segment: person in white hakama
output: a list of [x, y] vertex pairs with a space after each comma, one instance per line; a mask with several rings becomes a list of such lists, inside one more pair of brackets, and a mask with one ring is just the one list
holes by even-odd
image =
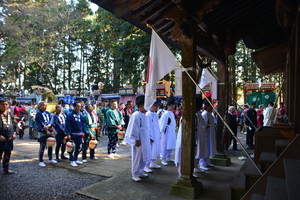
[[216, 152], [216, 137], [214, 123], [214, 118], [213, 118], [211, 113], [212, 109], [211, 105], [209, 103], [205, 103], [204, 110], [202, 114], [202, 116], [205, 122], [206, 128], [206, 136], [208, 148], [208, 155], [205, 157], [200, 158], [200, 169], [207, 170], [207, 167], [212, 167], [215, 166], [210, 163], [210, 161], [209, 156], [213, 156]]
[[[263, 126], [272, 126], [274, 121], [276, 111], [273, 111], [273, 114], [272, 112], [274, 104], [273, 102], [269, 102], [268, 106], [263, 113], [264, 117], [263, 124]], [[272, 113], [272, 117], [271, 115]]]
[[174, 160], [175, 166], [179, 167], [178, 168], [178, 173], [179, 177], [181, 175], [180, 170], [181, 155], [181, 151], [182, 137], [182, 118], [181, 116], [179, 123], [179, 127], [177, 135], [176, 145], [175, 154], [175, 162]]
[[148, 117], [145, 115], [146, 111], [144, 108], [144, 96], [140, 96], [136, 98], [136, 104], [139, 110], [132, 114], [126, 131], [125, 140], [127, 143], [131, 145], [132, 161], [132, 166], [131, 170], [132, 174], [132, 179], [137, 182], [141, 181], [140, 177], [148, 177], [148, 175], [143, 172], [146, 162], [150, 160], [151, 156], [150, 138], [148, 130]]
[[172, 153], [172, 151], [175, 149], [176, 145], [176, 134], [175, 130], [176, 128], [176, 124], [175, 117], [172, 111], [174, 110], [175, 106], [175, 99], [171, 97], [168, 100], [167, 105], [167, 109], [163, 114], [159, 121], [160, 132], [161, 138], [160, 143], [161, 141], [161, 155], [162, 165], [168, 165], [167, 161], [174, 161], [171, 159]]
[[[195, 165], [194, 169], [194, 173], [203, 172], [205, 171], [202, 169], [198, 169], [199, 162], [200, 158], [204, 158], [208, 156], [208, 149], [206, 135], [206, 125], [204, 120], [201, 114], [202, 102], [202, 96], [197, 94], [196, 99], [196, 110], [199, 112], [196, 112], [195, 119], [195, 135], [196, 139], [195, 154], [196, 152], [194, 165]], [[179, 127], [177, 137], [175, 153], [175, 164], [178, 168], [178, 172], [179, 176], [181, 175], [180, 168], [181, 155], [182, 127], [182, 119], [180, 119]], [[194, 177], [197, 177], [197, 174], [193, 174]]]
[[150, 128], [148, 129], [149, 131], [151, 147], [151, 157], [150, 161], [146, 164], [144, 171], [150, 173], [148, 172], [152, 172], [152, 171], [149, 167], [158, 169], [162, 167], [158, 165], [155, 162], [160, 152], [160, 138], [159, 121], [158, 114], [156, 113], [158, 106], [157, 102], [156, 104], [155, 102], [152, 107], [150, 109], [146, 114], [147, 118], [148, 116], [149, 126]]
[[[196, 151], [195, 159], [195, 163], [194, 172], [203, 172], [203, 170], [207, 170], [207, 168], [203, 166], [200, 165], [200, 159], [209, 157], [208, 140], [207, 141], [206, 128], [207, 126], [205, 121], [201, 114], [202, 104], [202, 97], [199, 95], [196, 100], [196, 111], [197, 109], [196, 116], [196, 120], [195, 125], [196, 129], [195, 132], [196, 142], [196, 146], [195, 153]], [[200, 169], [198, 169], [198, 164], [200, 167]]]

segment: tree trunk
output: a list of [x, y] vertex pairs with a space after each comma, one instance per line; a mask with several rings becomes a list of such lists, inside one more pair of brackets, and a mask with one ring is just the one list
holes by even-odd
[[78, 82], [79, 88], [79, 95], [81, 95], [82, 87], [82, 74], [84, 73], [82, 69], [83, 63], [83, 47], [81, 46], [80, 50], [81, 48], [81, 55], [80, 64], [79, 79], [79, 84]]
[[65, 54], [66, 50], [66, 45], [64, 42], [64, 46], [63, 51], [64, 49], [63, 54], [63, 70], [62, 68], [63, 72], [63, 89], [66, 89], [66, 84], [65, 83], [67, 79], [66, 78], [65, 67], [66, 69], [66, 58]]

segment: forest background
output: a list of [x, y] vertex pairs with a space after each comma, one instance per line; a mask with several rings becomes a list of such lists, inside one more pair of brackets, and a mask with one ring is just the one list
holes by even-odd
[[[0, 90], [5, 92], [11, 84], [17, 89], [28, 90], [39, 81], [49, 86], [57, 94], [64, 89], [77, 90], [80, 96], [84, 90], [89, 90], [92, 84], [104, 83], [103, 93], [117, 93], [119, 88], [130, 83], [135, 88], [140, 87], [145, 78], [150, 44], [150, 35], [128, 23], [120, 19], [100, 7], [94, 13], [90, 7], [90, 2], [83, 0], [72, 1], [58, 0], [0, 0]], [[252, 49], [247, 49], [241, 40], [237, 46], [237, 51], [235, 55], [229, 57], [229, 65], [231, 92], [235, 99], [243, 99], [244, 93], [244, 83], [249, 82], [256, 82], [260, 77], [263, 82], [275, 82], [279, 85], [283, 78], [281, 74], [263, 76], [251, 58]], [[166, 79], [171, 80], [171, 88], [175, 87], [173, 72]], [[170, 47], [175, 55], [180, 55], [180, 50]], [[216, 66], [213, 62], [212, 70], [216, 71]]]

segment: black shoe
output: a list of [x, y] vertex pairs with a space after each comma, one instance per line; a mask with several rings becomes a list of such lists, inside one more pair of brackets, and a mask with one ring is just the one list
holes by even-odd
[[61, 159], [68, 160], [66, 159], [70, 159], [69, 158], [65, 156], [61, 156]]

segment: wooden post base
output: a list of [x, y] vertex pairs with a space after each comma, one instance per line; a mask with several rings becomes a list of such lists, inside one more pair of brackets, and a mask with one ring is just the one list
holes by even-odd
[[210, 158], [210, 163], [211, 163], [217, 166], [229, 166], [231, 163], [231, 161], [230, 157], [225, 154], [216, 154], [216, 155]]
[[192, 179], [188, 177], [184, 177], [182, 176], [178, 178], [177, 182], [171, 185], [169, 193], [172, 195], [174, 195], [182, 197], [188, 199], [195, 199], [201, 192], [203, 188], [202, 185], [203, 184], [195, 179]]

